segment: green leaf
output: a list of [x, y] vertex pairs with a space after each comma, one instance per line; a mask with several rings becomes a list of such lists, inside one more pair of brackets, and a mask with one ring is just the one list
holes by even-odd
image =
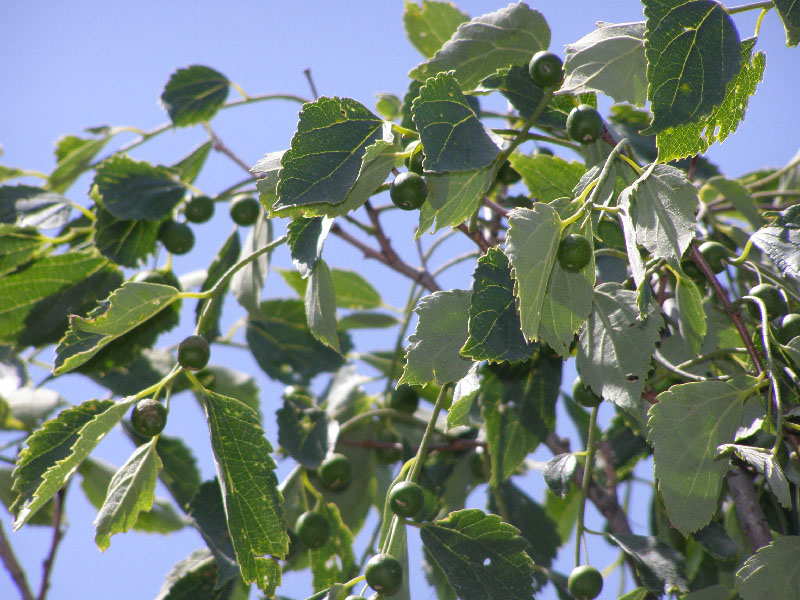
[[272, 208], [276, 211], [283, 209], [324, 203], [335, 205], [344, 202], [359, 176], [367, 147], [384, 137], [384, 122], [355, 100], [323, 97], [312, 103], [305, 104], [300, 114], [298, 128], [292, 139], [290, 149], [283, 154], [277, 192], [279, 198]]
[[70, 328], [57, 346], [54, 374], [66, 373], [85, 363], [110, 342], [135, 328], [163, 310], [178, 299], [179, 291], [171, 286], [149, 283], [127, 282], [116, 290], [87, 318], [71, 315], [70, 320]]
[[[344, 359], [340, 354], [315, 339], [308, 328], [303, 301], [296, 300], [284, 300], [276, 299], [262, 302], [260, 313], [256, 315], [251, 315], [247, 322], [246, 337], [248, 345], [260, 367], [271, 377], [288, 384], [304, 384], [319, 373], [335, 371], [344, 364]], [[340, 338], [340, 346], [345, 353], [349, 349], [349, 340], [345, 344]]]
[[0, 223], [0, 276], [6, 275], [16, 270], [19, 266], [27, 263], [34, 259], [42, 250], [44, 243], [40, 238], [38, 231], [32, 228], [24, 228]]
[[461, 600], [529, 600], [535, 590], [533, 583], [534, 563], [525, 552], [528, 546], [518, 529], [501, 521], [497, 515], [488, 515], [477, 509], [468, 509], [451, 513], [447, 519], [425, 524], [420, 528], [420, 536], [425, 547], [444, 573]]
[[469, 218], [478, 208], [481, 204], [485, 195], [495, 178], [495, 171], [491, 167], [480, 170], [446, 173], [433, 173], [426, 175], [426, 179], [428, 187], [428, 196], [420, 211], [420, 223], [416, 233], [416, 238], [420, 237], [433, 226], [435, 221], [434, 233], [445, 227], [455, 227]]
[[0, 186], [0, 223], [16, 225], [22, 227], [36, 227], [47, 229], [61, 227], [66, 223], [69, 215], [70, 208], [67, 204], [67, 198], [57, 193], [37, 187], [23, 185], [9, 186]]
[[716, 558], [725, 561], [734, 560], [739, 553], [739, 549], [738, 545], [727, 533], [723, 524], [717, 521], [711, 521], [707, 526], [692, 535], [693, 538], [710, 554]]
[[22, 169], [14, 167], [9, 167], [4, 165], [0, 165], [0, 182], [2, 182], [15, 179], [20, 178], [26, 175], [26, 172]]
[[91, 400], [61, 412], [57, 417], [47, 422], [26, 440], [27, 446], [20, 454], [13, 474], [14, 482], [13, 489], [19, 495], [11, 509], [16, 516], [13, 529], [18, 530], [41, 507], [62, 488], [80, 464], [111, 429], [115, 426], [134, 403], [134, 398], [116, 402]]
[[723, 444], [718, 447], [720, 455], [732, 450], [742, 459], [764, 476], [773, 494], [786, 509], [792, 509], [792, 500], [788, 481], [780, 465], [772, 454], [771, 450], [735, 444]]
[[541, 312], [549, 276], [554, 264], [561, 233], [561, 221], [555, 210], [546, 204], [536, 203], [532, 209], [513, 209], [508, 216], [509, 228], [506, 240], [507, 248], [506, 252], [513, 269], [512, 273], [516, 283], [515, 291], [518, 301], [522, 331], [527, 340], [536, 340], [540, 322]]
[[723, 141], [738, 129], [739, 124], [744, 118], [749, 99], [755, 92], [757, 86], [762, 80], [766, 64], [766, 56], [762, 51], [751, 55], [756, 39], [742, 41], [742, 63], [737, 75], [728, 83], [723, 102], [715, 107], [708, 116], [661, 131], [655, 136], [658, 149], [658, 161], [664, 162], [705, 153], [713, 143]]
[[156, 447], [157, 452], [164, 465], [158, 476], [180, 507], [185, 510], [198, 490], [201, 481], [195, 458], [190, 450], [181, 439], [161, 434], [158, 439]]
[[708, 524], [716, 509], [723, 478], [729, 469], [729, 460], [717, 460], [717, 446], [733, 442], [735, 433], [740, 423], [743, 405], [742, 388], [746, 384], [736, 385], [730, 382], [706, 381], [676, 385], [658, 395], [659, 403], [649, 408], [648, 441], [654, 448], [655, 476], [659, 479], [658, 487], [663, 496], [668, 514], [673, 526], [686, 536]]
[[310, 218], [299, 216], [292, 219], [287, 227], [288, 237], [288, 243], [291, 253], [292, 262], [304, 279], [310, 276], [321, 257], [324, 243], [333, 222], [332, 218], [316, 217]]
[[434, 56], [411, 71], [409, 76], [422, 82], [439, 73], [453, 70], [463, 90], [473, 90], [481, 80], [498, 69], [512, 65], [527, 65], [534, 53], [548, 48], [550, 41], [550, 30], [543, 16], [537, 11], [530, 8], [524, 2], [518, 2], [498, 11], [474, 18], [468, 22], [461, 24], [451, 38], [438, 50]]
[[162, 166], [155, 167], [144, 161], [137, 161], [124, 154], [115, 154], [97, 167], [94, 182], [101, 196], [104, 207], [117, 218], [124, 220], [136, 220], [159, 221], [171, 214], [174, 207], [183, 199], [186, 189], [170, 170]]
[[736, 584], [744, 600], [760, 600], [764, 598], [797, 598], [797, 589], [800, 589], [800, 537], [796, 536], [786, 536], [777, 539], [768, 545], [759, 549], [754, 555], [750, 557], [736, 574]]
[[213, 69], [200, 65], [194, 65], [179, 69], [171, 75], [161, 95], [161, 102], [176, 127], [183, 127], [209, 121], [224, 104], [228, 96], [230, 84], [225, 76]]
[[[353, 544], [353, 535], [343, 522], [337, 505], [331, 502], [321, 502], [317, 509], [328, 521], [330, 525], [330, 536], [327, 542], [321, 547], [309, 550], [314, 589], [322, 589], [327, 588], [342, 580], [348, 580], [357, 575], [355, 560], [352, 548]], [[339, 561], [330, 559], [334, 556], [339, 556]]]
[[190, 184], [194, 182], [202, 169], [213, 147], [213, 141], [207, 141], [197, 147], [188, 155], [170, 167], [174, 171], [178, 173], [180, 180], [184, 183]]
[[439, 172], [479, 170], [492, 164], [500, 151], [501, 140], [487, 129], [470, 107], [459, 87], [459, 83], [451, 72], [439, 74], [431, 78], [420, 88], [419, 95], [413, 102], [412, 107], [413, 120], [424, 148], [425, 156], [423, 167], [425, 171]]
[[215, 587], [220, 587], [227, 581], [234, 578], [239, 579], [239, 568], [237, 564], [231, 536], [227, 527], [225, 508], [219, 481], [215, 478], [214, 480], [206, 481], [199, 485], [197, 492], [188, 507], [189, 513], [208, 548], [215, 558], [218, 568]]
[[155, 488], [158, 471], [161, 467], [161, 462], [155, 450], [155, 439], [149, 443], [138, 447], [123, 466], [115, 473], [109, 485], [106, 499], [94, 522], [96, 528], [95, 541], [102, 552], [110, 546], [110, 536], [116, 533], [128, 531], [136, 522], [140, 512], [151, 510], [155, 499]]
[[393, 327], [398, 324], [398, 320], [394, 317], [390, 315], [382, 313], [366, 312], [354, 312], [339, 319], [337, 324], [338, 330], [362, 329], [385, 328]]
[[[197, 378], [205, 388], [222, 395], [232, 397], [244, 403], [260, 414], [261, 400], [261, 393], [256, 379], [247, 373], [235, 370], [219, 365], [211, 365], [196, 373]], [[195, 390], [198, 400], [202, 401], [202, 396]]]
[[487, 447], [491, 463], [491, 486], [496, 486], [505, 481], [518, 470], [528, 455], [536, 449], [540, 442], [539, 437], [532, 433], [522, 425], [518, 417], [500, 398], [483, 398], [482, 409], [482, 416], [485, 422]]
[[308, 468], [317, 468], [326, 455], [330, 446], [328, 437], [329, 423], [325, 411], [315, 407], [304, 407], [288, 398], [283, 402], [283, 407], [276, 411], [278, 428], [278, 441], [281, 447], [300, 464]]
[[[270, 252], [248, 263], [233, 275], [230, 285], [233, 293], [240, 305], [250, 313], [257, 313], [260, 305], [261, 295], [269, 269]], [[240, 254], [239, 260], [251, 255], [255, 251], [267, 245], [272, 239], [272, 221], [266, 218], [264, 213], [260, 213], [256, 223], [251, 227]]]
[[310, 332], [318, 340], [334, 350], [340, 353], [336, 322], [336, 302], [331, 273], [324, 260], [320, 260], [309, 278], [305, 296], [305, 305], [306, 317]]
[[679, 278], [675, 290], [675, 298], [678, 308], [679, 328], [681, 336], [688, 345], [687, 349], [691, 355], [699, 355], [707, 330], [705, 315], [702, 303], [702, 296], [693, 281], [687, 278]]
[[120, 220], [100, 205], [95, 208], [97, 219], [93, 224], [95, 244], [99, 252], [104, 256], [117, 264], [132, 268], [138, 268], [147, 257], [155, 252], [159, 227], [159, 223], [155, 221], [137, 220]]
[[579, 338], [576, 366], [583, 382], [600, 396], [638, 416], [641, 403], [641, 395], [656, 343], [660, 338], [660, 331], [663, 321], [658, 307], [653, 304], [647, 305], [647, 312], [640, 318], [636, 292], [630, 291], [615, 283], [606, 283], [596, 287], [592, 310], [586, 325]]
[[646, 73], [647, 63], [644, 49], [645, 23], [628, 23], [620, 24], [598, 23], [596, 29], [576, 42], [565, 47], [565, 67], [566, 77], [559, 91], [563, 93], [578, 94], [592, 92], [604, 93], [618, 102], [626, 102], [639, 106], [644, 106], [647, 98], [647, 80]]
[[[546, 567], [550, 567], [561, 543], [556, 524], [539, 504], [531, 499], [521, 490], [511, 482], [505, 482], [500, 485], [497, 490], [509, 523], [518, 529], [530, 546], [525, 552], [533, 559], [535, 564]], [[494, 494], [488, 493], [489, 509], [496, 514], [500, 512]]]
[[421, 298], [414, 309], [419, 319], [414, 334], [408, 337], [409, 344], [406, 351], [406, 363], [403, 374], [398, 383], [417, 384], [421, 385], [434, 380], [440, 385], [461, 380], [468, 372], [473, 362], [458, 354], [468, 337], [468, 314], [471, 292], [464, 290], [438, 291]]
[[644, 0], [646, 20], [645, 47], [647, 62], [648, 95], [654, 115], [651, 130], [655, 132], [698, 120], [710, 114], [713, 109], [722, 103], [728, 83], [738, 74], [741, 62], [739, 36], [734, 23], [723, 7], [712, 0], [677, 0], [667, 3], [656, 0]]
[[577, 460], [572, 453], [564, 453], [555, 456], [547, 462], [542, 471], [545, 482], [552, 493], [559, 497], [564, 498], [569, 490], [573, 480], [573, 476], [577, 465]]
[[284, 557], [287, 553], [289, 541], [282, 497], [278, 489], [278, 481], [274, 471], [277, 467], [271, 456], [272, 448], [265, 436], [257, 413], [238, 400], [206, 391], [204, 404], [208, 421], [217, 472], [222, 490], [228, 527], [243, 579], [248, 583], [254, 583], [269, 596], [273, 594], [280, 581], [280, 564], [270, 556]]
[[[650, 595], [649, 590], [643, 587], [639, 587], [624, 595], [619, 597], [618, 600], [646, 600]], [[687, 597], [682, 597], [682, 600], [687, 600]], [[723, 600], [729, 600], [727, 597]], [[710, 598], [705, 600], [711, 600]]]
[[684, 252], [695, 235], [695, 216], [698, 206], [697, 190], [687, 179], [683, 172], [671, 166], [653, 163], [632, 185], [633, 194], [621, 194], [618, 205], [632, 217], [635, 226], [637, 243], [646, 248], [656, 257], [675, 263], [679, 261]]
[[469, 20], [469, 16], [461, 11], [449, 2], [422, 0], [422, 6], [406, 0], [403, 18], [403, 22], [407, 37], [413, 46], [426, 58], [433, 56], [451, 37], [461, 23]]
[[99, 138], [82, 138], [71, 135], [64, 135], [57, 140], [55, 152], [57, 163], [56, 167], [48, 178], [48, 187], [54, 191], [62, 193], [66, 191], [82, 173], [90, 168], [92, 162], [99, 152], [105, 147], [111, 136], [107, 135]]
[[[79, 312], [87, 302], [86, 296], [91, 292], [97, 293], [98, 288], [104, 288], [105, 280], [113, 273], [116, 277], [116, 272], [106, 259], [93, 251], [73, 251], [69, 253], [42, 257], [24, 270], [3, 276], [0, 280], [0, 343], [29, 345], [38, 340], [31, 338], [47, 338], [51, 336], [37, 334], [36, 323], [42, 316], [50, 316], [48, 311], [57, 307], [58, 313], [52, 316], [58, 321], [41, 324], [57, 336], [66, 328], [68, 312]], [[94, 296], [87, 299], [94, 304]]]
[[462, 356], [468, 357], [476, 361], [488, 360], [492, 362], [504, 361], [511, 362], [525, 361], [533, 355], [535, 347], [525, 340], [520, 329], [520, 322], [516, 307], [513, 291], [514, 283], [511, 276], [511, 270], [506, 255], [498, 248], [490, 248], [487, 253], [480, 257], [473, 275], [473, 290], [470, 302], [468, 327], [469, 337], [460, 352]]
[[[752, 243], [767, 255], [776, 265], [785, 276], [800, 279], [800, 206], [793, 206], [778, 214], [776, 221], [762, 227], [751, 236]], [[0, 311], [0, 319], [2, 319], [2, 311]]]
[[607, 534], [610, 540], [617, 544], [634, 562], [637, 573], [649, 591], [658, 596], [669, 592], [673, 587], [685, 592], [688, 588], [688, 582], [685, 575], [685, 562], [683, 556], [658, 538], [619, 533], [621, 534]]
[[155, 600], [245, 600], [248, 596], [249, 590], [245, 589], [238, 578], [230, 580], [219, 588], [217, 585], [219, 568], [213, 556], [204, 548], [193, 552], [185, 559], [175, 564], [167, 576]]
[[[241, 254], [241, 244], [237, 227], [228, 237], [209, 267], [205, 278], [199, 291], [203, 292], [212, 289], [232, 266], [236, 264]], [[197, 332], [209, 340], [213, 340], [222, 335], [219, 326], [219, 322], [222, 312], [224, 297], [230, 285], [230, 279], [219, 293], [211, 298], [198, 301], [195, 311], [196, 322], [200, 322], [201, 316], [208, 311], [203, 327]]]
[[529, 156], [518, 153], [512, 153], [509, 159], [514, 169], [520, 174], [532, 197], [544, 203], [549, 203], [560, 197], [572, 197], [573, 190], [579, 183], [586, 169], [581, 163], [565, 161], [559, 157], [543, 155]]
[[753, 226], [754, 230], [764, 226], [765, 221], [757, 204], [756, 199], [754, 199], [747, 188], [736, 180], [729, 180], [719, 175], [708, 180], [706, 184], [721, 194], [726, 200], [730, 202], [736, 211]]
[[[337, 307], [349, 309], [373, 309], [382, 306], [382, 302], [379, 292], [365, 279], [355, 271], [332, 269], [331, 274]], [[307, 281], [303, 279], [299, 272], [287, 270], [279, 270], [282, 276], [288, 285], [297, 292], [299, 296], [305, 296], [307, 287]], [[392, 318], [385, 315], [377, 315], [370, 313], [363, 313], [363, 316], [383, 317]], [[349, 315], [346, 319], [354, 315]]]
[[465, 376], [457, 382], [454, 388], [452, 404], [447, 412], [447, 430], [462, 426], [468, 426], [470, 422], [469, 414], [473, 405], [475, 398], [480, 390], [480, 382], [476, 374], [477, 364], [475, 364]]
[[795, 0], [774, 0], [773, 3], [777, 9], [784, 26], [786, 34], [786, 40], [787, 46], [796, 46], [800, 41], [800, 7]]

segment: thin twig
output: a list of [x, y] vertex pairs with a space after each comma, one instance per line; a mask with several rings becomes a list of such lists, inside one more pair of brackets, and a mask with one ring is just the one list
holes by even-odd
[[507, 217], [509, 211], [503, 207], [499, 205], [486, 196], [483, 201], [484, 205], [491, 209], [496, 215], [503, 217]]
[[2, 521], [0, 521], [0, 557], [19, 591], [20, 595], [23, 600], [34, 600], [34, 597], [28, 584], [25, 573], [18, 561], [9, 543], [2, 526]]
[[211, 138], [214, 150], [215, 150], [227, 156], [240, 167], [248, 173], [252, 175], [249, 165], [229, 148], [222, 141], [219, 137], [211, 128], [207, 123], [204, 123], [205, 128]]
[[54, 501], [53, 533], [50, 548], [47, 556], [43, 564], [43, 574], [38, 597], [38, 600], [45, 600], [50, 584], [50, 578], [55, 559], [56, 553], [63, 535], [62, 525], [64, 504], [66, 491], [66, 487], [59, 489]]
[[467, 235], [471, 239], [473, 240], [483, 253], [487, 252], [490, 247], [491, 247], [488, 241], [484, 238], [482, 234], [477, 231], [473, 232], [470, 232], [468, 226], [462, 223], [457, 228]]
[[307, 80], [313, 97], [315, 98], [319, 98], [319, 95], [312, 77], [310, 68], [305, 68], [303, 72]]

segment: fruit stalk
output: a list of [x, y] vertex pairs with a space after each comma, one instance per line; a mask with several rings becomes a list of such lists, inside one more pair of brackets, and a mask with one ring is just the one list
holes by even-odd
[[589, 432], [587, 444], [587, 453], [583, 476], [579, 509], [577, 517], [575, 544], [575, 567], [580, 566], [580, 546], [584, 531], [584, 514], [586, 501], [592, 479], [592, 474], [594, 458], [596, 449], [596, 425], [597, 415], [599, 407], [597, 406], [592, 409], [589, 425]]

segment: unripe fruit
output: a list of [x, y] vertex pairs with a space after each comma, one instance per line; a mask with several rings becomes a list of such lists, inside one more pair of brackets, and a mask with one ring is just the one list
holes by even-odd
[[208, 342], [201, 336], [195, 334], [184, 339], [180, 344], [178, 348], [178, 361], [181, 367], [194, 371], [204, 368], [208, 363], [210, 356], [210, 350]]
[[138, 402], [131, 413], [131, 420], [134, 428], [137, 433], [145, 437], [152, 437], [159, 434], [165, 428], [167, 417], [167, 411], [164, 405], [153, 399], [143, 399]]
[[725, 268], [723, 261], [729, 258], [729, 251], [721, 244], [714, 241], [707, 241], [700, 245], [698, 249], [708, 263], [712, 271], [716, 274], [722, 272]]
[[584, 385], [580, 377], [576, 377], [573, 385], [572, 392], [573, 399], [582, 406], [588, 408], [593, 408], [598, 406], [602, 401], [602, 397], [598, 396], [589, 388]]
[[543, 88], [557, 86], [563, 81], [564, 77], [563, 63], [560, 57], [550, 52], [544, 51], [539, 51], [534, 54], [529, 63], [529, 74], [534, 83]]
[[166, 221], [159, 227], [158, 238], [169, 252], [180, 255], [188, 253], [193, 248], [195, 240], [194, 235], [190, 227], [184, 223], [179, 223], [170, 219]]
[[295, 525], [298, 537], [308, 548], [314, 549], [323, 546], [328, 540], [330, 536], [330, 525], [325, 516], [318, 512], [308, 511], [300, 515]]
[[389, 504], [392, 511], [397, 515], [404, 518], [412, 518], [421, 510], [424, 504], [424, 491], [421, 486], [413, 482], [404, 481], [399, 483], [392, 487], [389, 496]]
[[368, 561], [365, 567], [365, 578], [369, 586], [380, 594], [388, 596], [393, 594], [399, 590], [402, 586], [403, 578], [403, 570], [401, 564], [396, 558], [389, 554], [380, 553], [374, 556]]
[[601, 593], [603, 586], [603, 578], [600, 572], [594, 567], [587, 565], [583, 565], [572, 570], [568, 579], [568, 591], [578, 600], [592, 600], [597, 597]]
[[419, 175], [423, 175], [423, 163], [425, 156], [423, 150], [418, 148], [411, 157], [404, 160], [404, 163], [408, 170]]
[[399, 208], [403, 210], [412, 210], [420, 208], [427, 197], [428, 190], [426, 180], [417, 173], [409, 172], [398, 174], [390, 185], [389, 191], [392, 202]]
[[249, 226], [254, 224], [258, 217], [260, 210], [260, 205], [257, 199], [248, 195], [240, 195], [233, 198], [230, 207], [230, 215], [232, 219], [237, 225], [244, 226]]
[[785, 345], [795, 337], [800, 336], [800, 314], [791, 313], [784, 316], [777, 331], [776, 337], [780, 343]]
[[[753, 287], [749, 290], [748, 295], [757, 297], [763, 301], [765, 305], [767, 313], [767, 319], [771, 321], [777, 318], [782, 317], [789, 311], [785, 299], [779, 290], [773, 285], [763, 283]], [[748, 309], [753, 316], [760, 320], [761, 316], [759, 306], [753, 302], [748, 302]]]
[[350, 461], [347, 456], [339, 453], [333, 453], [324, 460], [317, 469], [317, 474], [323, 486], [332, 491], [342, 491], [348, 487], [352, 478], [352, 469]]
[[389, 407], [396, 410], [407, 413], [412, 414], [417, 410], [419, 403], [419, 394], [414, 388], [406, 384], [401, 384], [390, 394]]
[[589, 263], [592, 255], [592, 247], [587, 238], [579, 234], [569, 234], [563, 238], [559, 244], [557, 252], [557, 258], [561, 267], [568, 272], [578, 272], [585, 268]]
[[566, 126], [569, 137], [581, 144], [589, 144], [594, 142], [601, 136], [603, 129], [603, 123], [602, 118], [597, 110], [590, 106], [582, 104], [572, 109], [567, 118]]
[[211, 219], [214, 213], [214, 203], [212, 199], [207, 196], [193, 196], [186, 204], [183, 211], [187, 220], [194, 223], [204, 223]]
[[507, 185], [511, 185], [521, 180], [521, 175], [513, 168], [507, 159], [498, 170], [497, 179], [500, 183]]

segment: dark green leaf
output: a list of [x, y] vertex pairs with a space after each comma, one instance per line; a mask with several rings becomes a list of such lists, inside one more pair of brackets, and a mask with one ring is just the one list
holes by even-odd
[[[340, 354], [317, 341], [308, 329], [303, 302], [298, 300], [278, 300], [262, 301], [260, 314], [249, 318], [247, 324], [246, 337], [248, 345], [260, 367], [271, 377], [288, 384], [306, 383], [318, 373], [335, 371], [344, 364], [344, 360]], [[349, 340], [340, 338], [340, 345], [345, 353], [349, 348]]]
[[310, 332], [317, 340], [336, 351], [340, 352], [336, 322], [336, 302], [334, 288], [331, 273], [324, 260], [320, 260], [308, 280], [305, 296], [305, 305], [306, 317]]
[[[241, 245], [238, 230], [235, 229], [226, 240], [208, 269], [206, 277], [200, 289], [200, 292], [210, 290], [239, 259], [241, 251]], [[213, 340], [220, 336], [219, 321], [221, 316], [224, 296], [230, 284], [229, 279], [221, 291], [212, 298], [197, 302], [195, 313], [197, 323], [207, 310], [209, 315], [205, 318], [203, 327], [198, 333], [209, 340]]]
[[414, 122], [424, 148], [425, 156], [423, 167], [425, 171], [439, 172], [479, 170], [491, 164], [499, 153], [501, 141], [484, 126], [472, 110], [459, 88], [458, 82], [452, 73], [440, 73], [426, 82], [420, 89], [419, 96], [413, 101], [412, 112]]
[[529, 545], [514, 526], [502, 522], [497, 515], [487, 515], [476, 508], [451, 513], [447, 519], [423, 525], [420, 532], [423, 544], [445, 574], [448, 581], [462, 600], [529, 600], [535, 590], [533, 583], [534, 563], [525, 551]]
[[171, 166], [172, 171], [177, 172], [181, 181], [188, 184], [194, 183], [212, 150], [213, 144], [210, 140], [200, 145], [189, 154], [178, 162]]
[[426, 179], [428, 187], [428, 196], [420, 211], [420, 224], [415, 234], [418, 239], [435, 224], [434, 232], [446, 227], [455, 227], [468, 219], [478, 208], [482, 202], [485, 195], [495, 178], [494, 169], [488, 167], [481, 170], [461, 172], [441, 173], [437, 174], [433, 173], [426, 175]]
[[739, 548], [737, 544], [728, 534], [722, 524], [716, 521], [712, 521], [709, 525], [694, 533], [692, 537], [703, 546], [706, 551], [719, 560], [726, 561], [735, 559], [739, 552]]
[[310, 276], [321, 257], [323, 246], [328, 233], [333, 223], [333, 219], [322, 217], [309, 218], [298, 216], [291, 220], [287, 227], [288, 239], [288, 244], [291, 251], [292, 262], [304, 279]]
[[451, 38], [438, 50], [434, 56], [411, 71], [408, 75], [422, 82], [438, 73], [454, 70], [462, 89], [469, 91], [475, 88], [480, 81], [500, 68], [512, 65], [527, 65], [534, 53], [548, 48], [550, 41], [550, 30], [543, 16], [523, 2], [518, 2], [498, 11], [474, 18], [468, 22], [461, 24]]
[[404, 26], [408, 39], [417, 50], [427, 58], [433, 56], [451, 37], [461, 23], [468, 20], [469, 16], [462, 12], [449, 2], [423, 0], [422, 7], [412, 2], [406, 2], [403, 17]]
[[685, 567], [683, 556], [658, 538], [641, 536], [630, 534], [608, 534], [609, 538], [621, 548], [634, 562], [637, 572], [645, 586], [653, 593], [659, 596], [675, 588], [681, 591], [687, 591], [688, 582], [684, 573]]
[[34, 259], [41, 251], [44, 243], [35, 229], [31, 228], [23, 228], [5, 224], [0, 224], [0, 277], [16, 270], [19, 266], [27, 263]]
[[16, 225], [22, 227], [36, 227], [47, 229], [62, 227], [67, 221], [70, 210], [65, 197], [57, 193], [40, 188], [26, 185], [9, 186], [0, 186], [0, 223]]
[[[523, 119], [530, 118], [541, 102], [544, 96], [544, 90], [531, 80], [527, 64], [523, 66], [516, 66], [501, 68], [481, 81], [480, 90], [498, 90], [511, 104]], [[551, 100], [537, 119], [537, 124], [544, 127], [550, 127], [563, 130], [565, 128], [567, 115], [572, 105], [572, 97], [564, 96], [569, 106], [559, 96]]]
[[239, 578], [232, 579], [217, 589], [219, 567], [212, 555], [205, 548], [193, 552], [190, 556], [176, 564], [168, 574], [155, 600], [241, 600], [247, 593]]
[[555, 456], [547, 462], [542, 472], [545, 482], [553, 493], [557, 496], [563, 498], [569, 490], [572, 483], [575, 469], [577, 465], [577, 460], [573, 454], [569, 453], [563, 453]]
[[182, 182], [176, 179], [173, 172], [164, 167], [155, 167], [144, 161], [137, 161], [123, 154], [116, 154], [97, 167], [94, 181], [106, 209], [119, 219], [158, 221], [171, 214], [172, 210], [183, 198], [186, 190]]
[[786, 34], [786, 40], [787, 46], [796, 46], [800, 41], [800, 5], [794, 0], [774, 0], [773, 3], [776, 7], [783, 23]]
[[283, 403], [283, 407], [277, 411], [278, 439], [280, 446], [293, 458], [302, 465], [309, 468], [316, 468], [325, 457], [329, 449], [328, 436], [329, 423], [325, 411], [318, 408], [301, 406], [287, 398]]
[[270, 596], [280, 583], [280, 566], [272, 556], [282, 557], [287, 554], [289, 541], [281, 494], [278, 490], [278, 481], [274, 471], [277, 466], [270, 455], [273, 449], [265, 436], [257, 413], [245, 404], [235, 399], [206, 391], [204, 402], [218, 477], [221, 485], [228, 527], [243, 579], [249, 583], [255, 583]]
[[354, 312], [339, 319], [337, 325], [340, 330], [379, 328], [387, 328], [392, 327], [398, 323], [396, 318], [388, 314], [371, 312]]
[[229, 81], [225, 76], [213, 69], [199, 64], [177, 70], [171, 75], [161, 95], [161, 101], [170, 118], [175, 126], [182, 127], [199, 123], [210, 120], [224, 104], [229, 92]]
[[494, 362], [503, 361], [512, 362], [525, 361], [532, 356], [535, 346], [526, 341], [520, 330], [520, 322], [513, 292], [514, 284], [506, 255], [498, 248], [491, 248], [479, 259], [473, 275], [473, 292], [470, 300], [468, 330], [469, 336], [460, 353], [476, 361], [487, 360]]
[[156, 445], [157, 452], [162, 461], [163, 468], [158, 475], [175, 500], [182, 509], [186, 509], [199, 488], [200, 484], [200, 474], [192, 452], [181, 439], [168, 436], [161, 434]]
[[148, 255], [154, 255], [159, 227], [159, 223], [154, 221], [140, 220], [121, 220], [101, 206], [97, 206], [95, 210], [97, 218], [93, 225], [95, 243], [99, 252], [104, 256], [117, 264], [127, 267], [138, 268], [146, 259]]
[[752, 243], [764, 252], [772, 260], [785, 276], [789, 276], [800, 280], [800, 206], [792, 206], [779, 214], [778, 218], [773, 223], [763, 226], [751, 236]]
[[218, 567], [216, 586], [220, 586], [234, 577], [238, 579], [239, 569], [237, 564], [233, 545], [226, 521], [226, 513], [219, 481], [216, 479], [200, 484], [196, 494], [188, 507], [188, 512], [193, 519], [197, 528], [215, 559]]
[[698, 120], [706, 116], [723, 101], [728, 83], [738, 74], [741, 62], [741, 52], [738, 33], [732, 20], [723, 7], [712, 0], [677, 0], [667, 3], [656, 0], [643, 0], [647, 26], [645, 37], [645, 49], [647, 60], [648, 95], [654, 115], [651, 129], [655, 132]]
[[[110, 390], [113, 394], [121, 396], [135, 395], [142, 389], [155, 384], [169, 373], [176, 363], [175, 359], [171, 353], [161, 350], [144, 349], [128, 367], [113, 367], [107, 372], [93, 372], [89, 374], [94, 381]], [[173, 392], [177, 387], [173, 385]]]
[[736, 574], [736, 584], [744, 600], [761, 600], [767, 598], [797, 598], [797, 592], [800, 588], [800, 570], [798, 566], [800, 562], [800, 536], [786, 536], [777, 539], [768, 545], [758, 550], [754, 555], [750, 557]]

